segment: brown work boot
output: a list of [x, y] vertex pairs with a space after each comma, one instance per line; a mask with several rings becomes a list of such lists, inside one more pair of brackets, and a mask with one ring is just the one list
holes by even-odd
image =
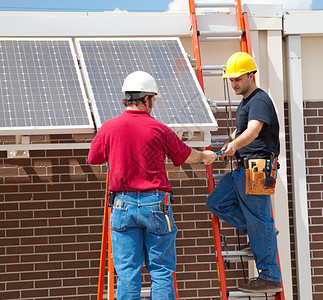
[[271, 281], [267, 280], [257, 277], [253, 278], [251, 278], [248, 283], [244, 283], [239, 286], [239, 289], [246, 292], [253, 292], [258, 293], [256, 292], [274, 293], [282, 291], [281, 283], [279, 282]]

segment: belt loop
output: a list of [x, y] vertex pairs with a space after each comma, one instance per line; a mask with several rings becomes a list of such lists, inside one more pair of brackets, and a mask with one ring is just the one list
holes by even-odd
[[159, 196], [159, 192], [157, 188], [156, 191], [156, 195]]
[[122, 196], [126, 195], [125, 194], [125, 191], [122, 191]]

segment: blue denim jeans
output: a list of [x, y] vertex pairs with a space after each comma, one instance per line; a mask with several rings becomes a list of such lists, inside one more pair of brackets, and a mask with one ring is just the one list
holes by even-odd
[[170, 203], [166, 206], [167, 214], [170, 222], [171, 232], [164, 212], [160, 211], [159, 202], [165, 199], [165, 193], [158, 192], [152, 193], [129, 192], [118, 194], [115, 199], [110, 219], [113, 257], [115, 268], [118, 275], [117, 292], [117, 300], [140, 300], [141, 282], [141, 271], [144, 260], [147, 270], [151, 276], [151, 299], [156, 300], [171, 300], [175, 299], [175, 295], [172, 275], [175, 270], [176, 264], [176, 250], [175, 241], [177, 230], [173, 217]]
[[245, 184], [246, 180], [244, 168], [238, 168], [231, 172], [226, 174], [221, 180], [218, 185], [207, 198], [206, 204], [208, 209], [215, 215], [249, 236], [249, 243], [256, 262], [256, 266], [259, 272], [259, 277], [268, 280], [281, 282], [281, 277], [280, 270], [277, 261], [277, 239], [274, 227], [274, 221], [271, 215], [271, 202], [270, 195], [245, 195]]

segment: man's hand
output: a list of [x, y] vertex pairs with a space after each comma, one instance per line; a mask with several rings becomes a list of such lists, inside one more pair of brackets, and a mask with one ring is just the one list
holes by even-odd
[[227, 156], [233, 156], [235, 153], [237, 149], [236, 144], [234, 141], [231, 142], [225, 145], [225, 147], [223, 147], [227, 150], [222, 154], [224, 155], [221, 155], [221, 158]]
[[206, 165], [208, 165], [214, 162], [214, 161], [217, 157], [216, 153], [213, 153], [215, 152], [209, 150], [205, 150], [204, 152], [203, 150], [203, 157], [204, 155], [202, 162]]

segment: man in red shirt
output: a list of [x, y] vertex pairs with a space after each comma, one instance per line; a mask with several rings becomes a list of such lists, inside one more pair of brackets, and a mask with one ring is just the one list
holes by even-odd
[[102, 126], [91, 144], [88, 158], [89, 164], [101, 164], [108, 161], [109, 167], [109, 190], [115, 192], [114, 204], [111, 215], [111, 234], [114, 263], [118, 276], [118, 284], [117, 295], [118, 299], [131, 300], [140, 300], [141, 282], [141, 270], [144, 260], [151, 277], [151, 299], [156, 300], [175, 300], [172, 275], [175, 270], [176, 262], [176, 253], [175, 240], [177, 229], [173, 219], [170, 197], [171, 186], [168, 180], [164, 161], [167, 155], [176, 167], [186, 163], [197, 163], [202, 162], [207, 165], [212, 163], [217, 156], [213, 151], [199, 151], [192, 149], [182, 142], [170, 128], [150, 116], [158, 90], [154, 78], [146, 72], [136, 71], [126, 77], [122, 90], [126, 94], [123, 102], [127, 109], [119, 116], [106, 121]]

